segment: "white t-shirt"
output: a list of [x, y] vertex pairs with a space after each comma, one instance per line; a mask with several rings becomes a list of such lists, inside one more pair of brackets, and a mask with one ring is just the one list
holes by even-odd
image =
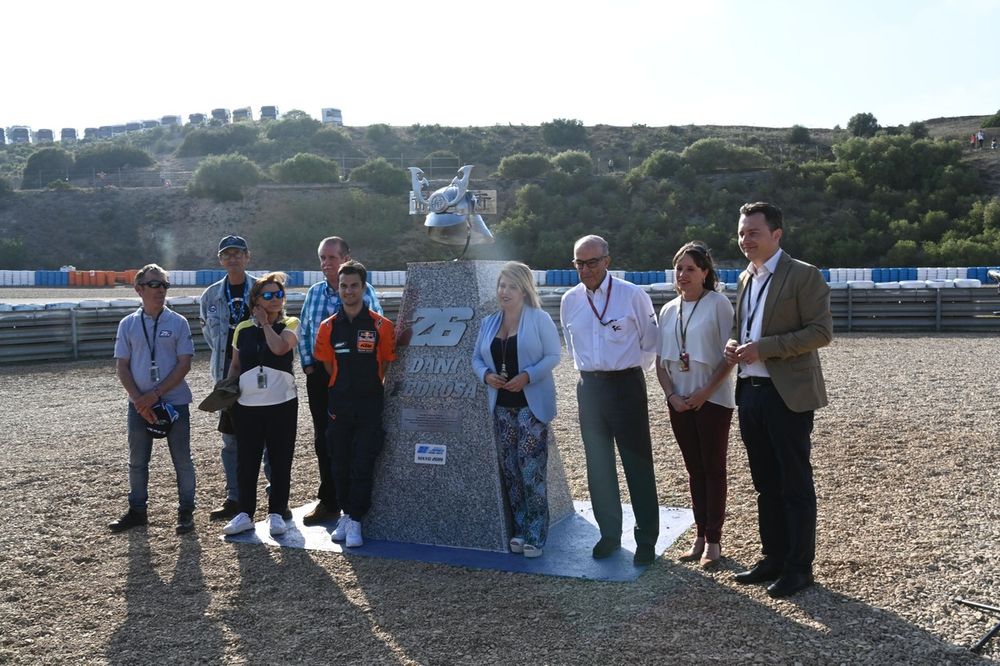
[[[699, 304], [685, 301], [683, 308], [686, 351], [689, 357], [689, 371], [680, 371], [680, 358], [682, 343], [680, 317], [681, 295], [663, 305], [660, 315], [660, 337], [658, 351], [661, 363], [670, 376], [674, 391], [680, 395], [689, 396], [706, 384], [724, 357], [724, 349], [732, 331], [734, 310], [727, 297], [719, 292], [711, 291], [704, 293]], [[708, 401], [730, 409], [735, 407], [733, 376], [731, 371], [709, 397]]]

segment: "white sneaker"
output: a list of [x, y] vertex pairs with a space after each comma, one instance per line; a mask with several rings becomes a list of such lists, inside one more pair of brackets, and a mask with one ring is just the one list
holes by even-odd
[[284, 534], [286, 531], [286, 525], [284, 520], [280, 514], [273, 513], [268, 515], [269, 533], [273, 536]]
[[525, 545], [525, 539], [520, 537], [512, 537], [509, 542], [509, 548], [511, 553], [518, 554], [522, 553]]
[[363, 545], [361, 522], [348, 518], [347, 521], [345, 546], [350, 547], [359, 547]]
[[525, 544], [523, 547], [523, 553], [524, 557], [529, 558], [534, 558], [539, 557], [543, 554], [543, 549], [537, 546], [529, 544]]
[[332, 540], [335, 542], [341, 542], [345, 541], [347, 534], [347, 525], [350, 520], [349, 516], [345, 515], [341, 515], [334, 530], [331, 535]]
[[244, 512], [239, 513], [222, 528], [225, 535], [233, 535], [254, 529], [254, 524], [248, 514]]

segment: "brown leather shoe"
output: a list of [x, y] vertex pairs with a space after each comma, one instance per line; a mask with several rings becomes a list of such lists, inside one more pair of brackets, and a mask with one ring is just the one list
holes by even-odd
[[320, 524], [332, 521], [339, 517], [339, 513], [336, 514], [328, 509], [322, 501], [319, 501], [311, 512], [307, 513], [303, 518], [303, 524], [308, 526]]
[[229, 520], [236, 516], [239, 507], [237, 501], [226, 499], [220, 507], [211, 511], [209, 515], [211, 521], [224, 520]]

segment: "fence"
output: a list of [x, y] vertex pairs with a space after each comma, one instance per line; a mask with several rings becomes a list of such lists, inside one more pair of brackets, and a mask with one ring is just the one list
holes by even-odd
[[[973, 288], [869, 290], [851, 289], [835, 289], [830, 292], [835, 332], [951, 332], [1000, 333], [1000, 296], [995, 288]], [[119, 320], [139, 307], [137, 298], [113, 302], [85, 300], [75, 304], [58, 304], [52, 309], [0, 312], [0, 364], [33, 361], [48, 361], [112, 357], [115, 336]], [[170, 298], [170, 307], [188, 318], [197, 351], [203, 352], [208, 349], [201, 334], [198, 303], [194, 297]], [[560, 289], [544, 289], [542, 296], [542, 306], [558, 323], [559, 315]], [[387, 317], [396, 321], [401, 298], [398, 294], [382, 294], [380, 298]], [[657, 288], [649, 292], [657, 310], [675, 294], [671, 289]], [[304, 294], [290, 294], [287, 309], [290, 315], [300, 314]], [[726, 294], [735, 302], [736, 292], [729, 289]]]

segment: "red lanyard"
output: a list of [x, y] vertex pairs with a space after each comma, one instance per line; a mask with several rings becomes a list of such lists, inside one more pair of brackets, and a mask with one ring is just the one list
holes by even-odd
[[587, 298], [591, 309], [601, 325], [606, 326], [607, 324], [603, 320], [609, 306], [613, 282], [613, 279], [609, 274], [608, 279], [609, 283], [605, 305], [601, 313], [598, 313], [588, 289], [586, 292]]

